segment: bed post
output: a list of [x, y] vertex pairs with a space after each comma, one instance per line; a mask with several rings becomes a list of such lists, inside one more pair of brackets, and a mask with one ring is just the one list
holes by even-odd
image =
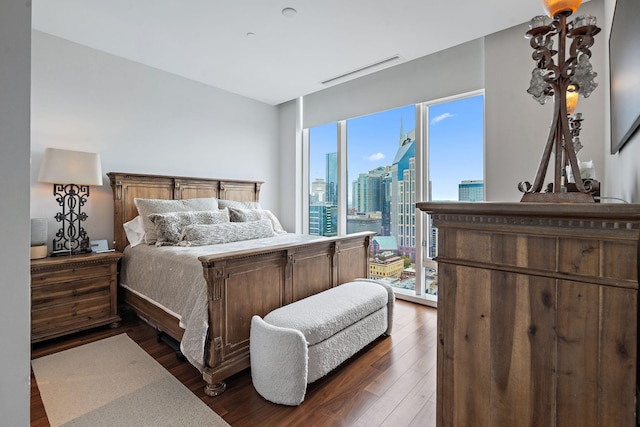
[[117, 178], [108, 173], [113, 194], [114, 202], [114, 249], [119, 252], [123, 252], [127, 241], [124, 229], [121, 225], [125, 223], [122, 194], [122, 180]]
[[212, 369], [221, 364], [223, 360], [223, 348], [224, 344], [221, 334], [222, 315], [221, 310], [223, 287], [228, 276], [225, 272], [225, 264], [223, 261], [221, 265], [211, 266], [202, 270], [208, 287], [208, 293], [209, 327], [207, 332], [206, 343], [204, 347], [204, 359], [205, 365], [203, 371], [203, 378], [206, 383], [204, 390], [205, 394], [211, 397], [217, 396], [223, 393], [227, 387], [225, 381], [214, 382]]

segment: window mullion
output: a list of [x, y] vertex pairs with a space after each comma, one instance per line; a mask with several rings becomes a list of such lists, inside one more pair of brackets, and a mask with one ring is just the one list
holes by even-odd
[[[416, 132], [415, 171], [415, 190], [414, 197], [416, 201], [420, 200], [424, 200], [427, 195], [428, 185], [426, 191], [424, 183], [428, 181], [428, 151], [427, 138], [428, 130], [426, 121], [428, 108], [425, 103], [416, 104]], [[421, 211], [416, 208], [415, 217], [415, 273], [415, 291], [416, 295], [422, 297], [424, 293], [425, 284], [423, 263], [425, 247], [423, 243], [425, 239], [424, 216]]]
[[306, 161], [301, 161], [302, 165], [301, 177], [302, 199], [306, 202], [302, 204], [301, 221], [296, 221], [296, 233], [299, 233], [298, 224], [301, 223], [301, 232], [304, 234], [309, 234], [309, 211], [310, 213], [309, 205], [310, 195], [309, 172], [310, 168], [309, 161], [309, 129], [304, 129], [301, 131], [302, 137], [302, 159], [306, 159]]
[[347, 128], [346, 119], [338, 122], [337, 130], [338, 136], [337, 158], [338, 168], [337, 174], [338, 188], [338, 199], [337, 214], [338, 222], [338, 235], [347, 235], [347, 183], [348, 179], [347, 172]]

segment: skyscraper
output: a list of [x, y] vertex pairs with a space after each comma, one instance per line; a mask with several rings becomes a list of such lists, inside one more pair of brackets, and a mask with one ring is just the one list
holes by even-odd
[[361, 173], [356, 181], [354, 181], [353, 192], [353, 207], [357, 213], [383, 212], [384, 194], [383, 178], [388, 174], [390, 167], [386, 166], [381, 166], [366, 173]]
[[316, 203], [325, 201], [326, 186], [324, 179], [320, 178], [316, 178], [311, 184], [310, 199], [310, 203]]
[[400, 137], [400, 144], [391, 168], [391, 179], [392, 177], [390, 212], [390, 234], [396, 237], [400, 253], [415, 260], [415, 201], [414, 197], [415, 183], [415, 129]]
[[330, 236], [337, 236], [337, 206], [326, 203], [309, 204], [309, 235]]
[[461, 201], [472, 201], [470, 202], [483, 201], [484, 199], [484, 187], [483, 180], [463, 180], [458, 186], [458, 200]]
[[326, 194], [325, 201], [330, 204], [337, 206], [338, 202], [338, 185], [337, 174], [338, 170], [337, 159], [337, 152], [326, 153], [326, 178], [325, 182], [326, 186]]

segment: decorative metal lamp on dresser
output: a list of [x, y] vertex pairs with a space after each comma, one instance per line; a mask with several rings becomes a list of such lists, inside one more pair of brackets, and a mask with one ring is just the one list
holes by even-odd
[[439, 293], [438, 297], [437, 426], [635, 426], [638, 350], [638, 283], [640, 228], [640, 204], [568, 203], [446, 203], [424, 202], [416, 204], [419, 209], [431, 215], [438, 234]]
[[44, 258], [31, 261], [31, 342], [33, 343], [103, 325], [118, 326], [121, 320], [117, 312], [117, 264], [122, 255], [119, 251]]

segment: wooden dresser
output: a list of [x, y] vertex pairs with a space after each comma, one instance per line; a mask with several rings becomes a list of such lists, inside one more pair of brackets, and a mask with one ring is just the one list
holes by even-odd
[[640, 205], [619, 204], [477, 203], [417, 203], [418, 208], [432, 215], [434, 224], [438, 229], [438, 263], [439, 267], [437, 409], [437, 426], [636, 426], [638, 279], [640, 230]]
[[116, 252], [98, 253], [45, 258], [31, 261], [31, 342], [37, 342], [94, 327], [109, 324], [116, 327], [121, 319], [117, 313], [117, 264], [122, 255]]

